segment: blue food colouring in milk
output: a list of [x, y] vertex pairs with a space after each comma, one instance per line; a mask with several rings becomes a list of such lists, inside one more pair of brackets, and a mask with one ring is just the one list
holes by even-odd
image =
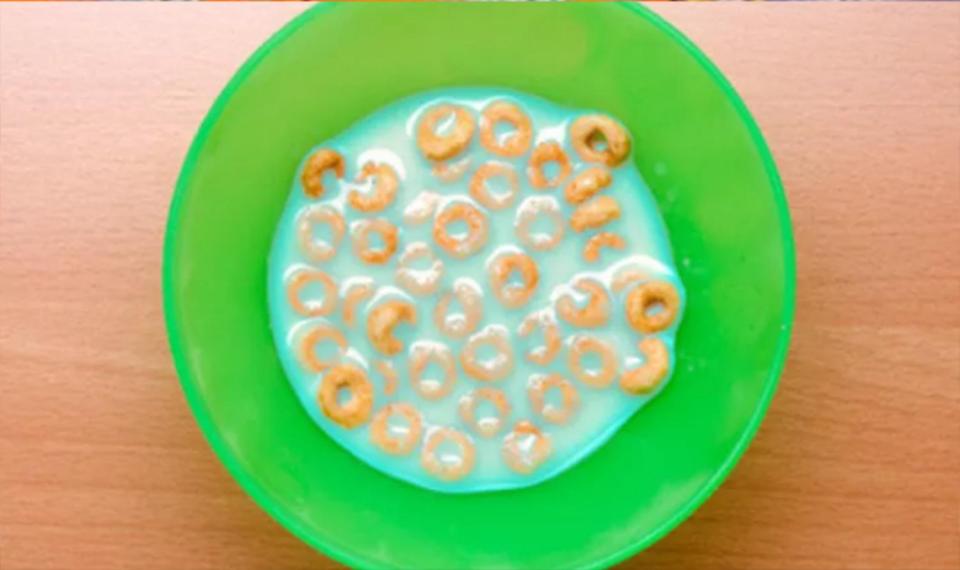
[[271, 249], [268, 276], [269, 308], [275, 342], [291, 386], [315, 424], [355, 456], [383, 473], [435, 491], [461, 493], [525, 487], [557, 475], [591, 454], [665, 386], [673, 367], [675, 337], [685, 299], [662, 221], [652, 195], [630, 159], [632, 139], [617, 120], [592, 111], [566, 108], [518, 92], [477, 88], [432, 92], [393, 103], [311, 150], [300, 165]]

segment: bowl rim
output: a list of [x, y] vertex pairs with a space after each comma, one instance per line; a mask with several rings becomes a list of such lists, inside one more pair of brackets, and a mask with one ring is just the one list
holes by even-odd
[[[177, 375], [189, 407], [207, 442], [229, 473], [245, 492], [271, 517], [299, 539], [321, 553], [351, 567], [371, 567], [375, 561], [344, 546], [319, 537], [274, 501], [235, 458], [205, 406], [189, 368], [173, 286], [174, 273], [173, 260], [187, 186], [199, 159], [200, 151], [231, 98], [254, 70], [276, 47], [309, 22], [338, 7], [338, 3], [319, 3], [295, 16], [267, 39], [236, 71], [214, 101], [193, 138], [178, 176], [168, 211], [162, 254], [162, 284], [163, 306], [168, 340]], [[731, 103], [757, 150], [773, 193], [783, 247], [785, 287], [779, 337], [772, 364], [756, 407], [741, 436], [719, 468], [673, 515], [643, 537], [593, 561], [587, 568], [605, 568], [623, 561], [658, 541], [689, 517], [714, 493], [729, 475], [751, 443], [765, 416], [779, 383], [789, 347], [795, 313], [796, 273], [795, 247], [787, 199], [774, 159], [760, 129], [736, 90], [719, 69], [694, 43], [656, 12], [638, 3], [620, 1], [615, 6], [645, 19], [684, 49], [710, 77]]]

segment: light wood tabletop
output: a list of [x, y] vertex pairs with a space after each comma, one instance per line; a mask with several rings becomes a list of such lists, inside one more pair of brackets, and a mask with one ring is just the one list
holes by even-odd
[[[737, 86], [764, 131], [778, 162], [790, 200], [798, 252], [797, 315], [792, 349], [780, 389], [755, 442], [723, 487], [691, 518], [665, 539], [624, 565], [630, 569], [960, 569], [960, 4], [881, 4], [671, 4], [655, 8], [694, 40]], [[269, 34], [305, 8], [299, 4], [105, 4], [0, 5], [0, 569], [296, 569], [337, 567], [278, 526], [241, 491], [208, 448], [185, 403], [169, 355], [161, 310], [160, 265], [165, 218], [175, 178], [195, 128], [230, 75]]]

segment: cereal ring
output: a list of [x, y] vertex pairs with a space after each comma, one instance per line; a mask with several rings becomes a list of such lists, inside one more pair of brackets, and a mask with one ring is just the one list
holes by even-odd
[[[363, 261], [370, 264], [383, 264], [387, 262], [397, 249], [398, 239], [398, 230], [394, 225], [385, 219], [370, 219], [357, 222], [355, 226], [354, 237], [354, 252]], [[383, 241], [383, 248], [374, 249], [370, 247], [370, 232], [379, 233]]]
[[529, 336], [537, 326], [543, 331], [544, 339], [544, 345], [534, 348], [525, 353], [528, 361], [544, 366], [548, 365], [558, 354], [562, 346], [558, 325], [551, 311], [545, 310], [530, 314], [521, 322], [518, 328], [518, 336], [523, 337]]
[[[625, 305], [627, 319], [634, 330], [647, 334], [655, 333], [664, 330], [673, 323], [678, 313], [680, 301], [677, 291], [671, 284], [663, 281], [651, 281], [633, 288], [627, 295]], [[658, 309], [659, 311], [651, 313], [651, 309]]]
[[390, 396], [394, 394], [396, 390], [398, 381], [398, 376], [396, 371], [390, 362], [383, 360], [374, 360], [374, 368], [384, 377], [384, 393], [386, 396]]
[[[424, 113], [418, 128], [418, 143], [422, 152], [429, 160], [445, 160], [458, 154], [467, 147], [475, 129], [475, 122], [473, 116], [466, 108], [451, 104], [442, 104], [436, 106]], [[448, 134], [442, 134], [437, 133], [438, 124], [446, 120], [449, 115], [453, 115], [453, 124]]]
[[351, 277], [343, 289], [343, 319], [345, 324], [349, 327], [353, 327], [355, 320], [356, 305], [364, 300], [369, 299], [375, 291], [374, 280], [368, 277]]
[[[490, 438], [496, 435], [504, 425], [510, 413], [511, 408], [506, 396], [501, 390], [486, 387], [482, 387], [472, 391], [461, 398], [459, 406], [459, 412], [462, 420], [482, 437]], [[476, 406], [483, 400], [489, 402], [497, 409], [497, 417], [476, 419]]]
[[579, 232], [600, 227], [620, 217], [621, 211], [618, 201], [614, 198], [604, 195], [595, 198], [588, 202], [579, 205], [574, 211], [571, 217], [570, 224], [574, 231]]
[[645, 281], [650, 279], [650, 275], [647, 271], [633, 267], [625, 267], [620, 269], [615, 273], [611, 283], [611, 288], [614, 292], [619, 293], [628, 286], [640, 281]]
[[[449, 394], [455, 385], [457, 376], [455, 360], [451, 351], [446, 345], [440, 343], [424, 341], [418, 341], [412, 345], [408, 362], [410, 379], [414, 389], [424, 398], [430, 400], [438, 400]], [[437, 363], [443, 370], [443, 378], [439, 380], [430, 378], [424, 379], [423, 375], [427, 367], [432, 362]]]
[[[551, 374], [547, 375], [535, 375], [530, 377], [528, 387], [528, 395], [532, 409], [546, 421], [557, 424], [567, 423], [579, 407], [579, 395], [575, 387], [568, 381], [558, 374]], [[562, 406], [558, 408], [546, 403], [546, 392], [552, 389], [556, 389], [560, 391], [562, 399]]]
[[[497, 325], [491, 325], [470, 337], [463, 346], [460, 356], [460, 361], [465, 373], [480, 381], [495, 381], [504, 379], [513, 370], [514, 360], [513, 349], [509, 341], [508, 331], [504, 327]], [[490, 359], [480, 360], [477, 353], [483, 345], [491, 345], [496, 351], [496, 356]]]
[[[469, 203], [459, 202], [447, 206], [435, 217], [433, 232], [433, 237], [437, 244], [455, 258], [466, 258], [480, 250], [486, 243], [488, 235], [488, 222], [484, 213]], [[448, 224], [456, 221], [464, 221], [467, 225], [467, 234], [463, 236], [452, 237], [447, 230]]]
[[[354, 365], [344, 364], [334, 367], [324, 374], [318, 396], [319, 403], [324, 415], [334, 422], [348, 429], [352, 429], [363, 424], [369, 419], [373, 404], [373, 389], [364, 372]], [[340, 403], [338, 396], [341, 390], [347, 390], [351, 395], [345, 403]]]
[[438, 162], [433, 165], [432, 172], [435, 178], [447, 183], [455, 182], [463, 176], [469, 168], [471, 162], [469, 158], [464, 158], [454, 162]]
[[[564, 236], [564, 225], [557, 200], [551, 196], [534, 196], [525, 199], [517, 209], [515, 221], [515, 232], [519, 241], [534, 250], [539, 251], [546, 251], [558, 246]], [[553, 231], [549, 233], [531, 233], [531, 227], [540, 215], [548, 217], [553, 226]]]
[[317, 324], [302, 336], [299, 345], [299, 354], [302, 366], [310, 372], [319, 373], [334, 365], [335, 362], [320, 359], [316, 354], [316, 346], [323, 341], [333, 341], [338, 347], [340, 354], [346, 353], [347, 343], [345, 337], [337, 328], [328, 324]]
[[[419, 413], [415, 407], [410, 404], [397, 402], [388, 404], [379, 410], [374, 416], [371, 423], [370, 434], [372, 442], [385, 452], [392, 455], [407, 455], [412, 452], [420, 440], [422, 432], [422, 421]], [[407, 423], [406, 429], [399, 435], [391, 434], [389, 421], [393, 415], [402, 417]]]
[[[508, 208], [513, 204], [519, 192], [519, 180], [515, 170], [509, 164], [491, 161], [481, 165], [471, 179], [469, 186], [469, 190], [471, 197], [484, 207], [493, 210]], [[507, 185], [506, 192], [495, 194], [491, 192], [487, 185], [487, 180], [493, 177], [503, 177]]]
[[633, 395], [646, 394], [655, 389], [667, 376], [669, 369], [669, 354], [663, 341], [654, 337], [647, 337], [638, 343], [638, 348], [644, 357], [643, 364], [624, 373], [620, 381], [621, 388], [626, 392]]
[[[513, 252], [496, 256], [489, 265], [490, 282], [495, 295], [503, 305], [509, 308], [517, 308], [528, 302], [535, 292], [539, 283], [539, 271], [534, 261], [530, 256], [520, 252]], [[514, 271], [518, 271], [523, 281], [522, 285], [507, 284], [510, 276]]]
[[399, 183], [397, 174], [393, 167], [386, 163], [366, 162], [357, 177], [357, 182], [365, 182], [370, 176], [375, 178], [373, 186], [367, 195], [355, 189], [348, 194], [348, 203], [354, 208], [362, 212], [377, 212], [383, 210], [393, 202], [397, 193]]
[[[346, 224], [340, 212], [327, 205], [314, 205], [305, 209], [298, 217], [296, 224], [299, 244], [305, 255], [312, 260], [320, 262], [330, 260], [335, 254], [345, 232]], [[313, 226], [317, 223], [323, 223], [328, 224], [331, 230], [332, 238], [330, 242], [322, 241], [315, 241], [313, 237]]]
[[579, 204], [587, 200], [608, 186], [612, 181], [612, 177], [609, 171], [601, 167], [590, 167], [574, 177], [574, 179], [565, 187], [565, 197], [568, 203], [573, 204]]
[[589, 297], [582, 308], [577, 307], [571, 294], [565, 294], [559, 297], [556, 302], [556, 310], [559, 317], [576, 327], [589, 328], [594, 328], [602, 326], [608, 321], [610, 309], [610, 301], [606, 290], [602, 283], [592, 278], [578, 278], [573, 285], [573, 289], [581, 291]]
[[600, 249], [604, 247], [622, 251], [626, 246], [625, 240], [618, 234], [611, 232], [600, 232], [590, 238], [584, 247], [583, 252], [583, 259], [587, 262], [593, 263], [599, 261], [600, 253]]
[[[337, 286], [332, 277], [321, 271], [313, 269], [302, 269], [297, 271], [289, 278], [287, 292], [288, 301], [294, 311], [306, 317], [326, 316], [330, 314], [336, 309], [338, 298]], [[314, 282], [320, 283], [324, 290], [323, 300], [319, 302], [312, 300], [302, 301], [299, 294], [307, 284]]]
[[[425, 242], [414, 242], [408, 246], [400, 256], [395, 275], [397, 283], [414, 295], [429, 295], [436, 291], [440, 284], [443, 275], [444, 265], [442, 261], [436, 257], [429, 245]], [[411, 265], [421, 259], [425, 259], [430, 263], [430, 267], [426, 269], [414, 269]]]
[[[462, 478], [472, 471], [475, 459], [475, 453], [474, 446], [468, 436], [450, 427], [432, 429], [427, 437], [421, 452], [421, 464], [427, 472], [444, 481], [454, 481]], [[447, 463], [436, 456], [436, 449], [447, 440], [459, 446], [460, 452], [459, 461], [453, 464]]]
[[367, 333], [373, 347], [386, 356], [391, 356], [400, 352], [403, 348], [402, 342], [394, 336], [394, 329], [402, 321], [414, 325], [417, 321], [417, 314], [415, 306], [409, 302], [401, 300], [390, 300], [379, 305], [370, 311], [367, 318]]
[[422, 191], [407, 205], [402, 215], [404, 223], [411, 225], [415, 225], [423, 223], [430, 219], [433, 215], [440, 199], [440, 195], [436, 193], [428, 191]]
[[[559, 144], [548, 140], [536, 146], [531, 155], [527, 169], [528, 177], [532, 186], [536, 189], [545, 189], [559, 186], [571, 171], [571, 164], [567, 155]], [[556, 162], [560, 168], [557, 175], [547, 179], [543, 166], [551, 162]]]
[[339, 180], [344, 177], [345, 165], [343, 158], [338, 152], [328, 149], [321, 149], [312, 154], [303, 169], [301, 176], [301, 181], [306, 195], [311, 198], [318, 198], [322, 196], [325, 190], [323, 183], [323, 176], [326, 171], [333, 170]]
[[587, 162], [603, 163], [610, 167], [617, 166], [627, 157], [631, 149], [631, 142], [627, 131], [618, 123], [609, 117], [602, 115], [588, 115], [577, 118], [572, 124], [570, 134], [571, 144], [580, 157]]
[[[525, 153], [529, 147], [532, 137], [532, 123], [529, 117], [521, 109], [518, 105], [504, 100], [499, 100], [490, 104], [482, 111], [480, 119], [480, 143], [491, 153], [507, 157], [518, 157]], [[495, 130], [496, 123], [502, 121], [509, 123], [513, 126], [514, 130], [509, 136], [502, 140], [498, 140]]]
[[[435, 324], [440, 331], [453, 338], [462, 338], [470, 334], [475, 330], [483, 316], [482, 293], [478, 285], [470, 279], [461, 278], [455, 281], [452, 290], [441, 297], [435, 306], [434, 315]], [[463, 308], [463, 312], [459, 314], [449, 315], [449, 305], [455, 298]]]
[[[616, 351], [613, 345], [598, 338], [584, 335], [576, 335], [571, 342], [568, 354], [568, 366], [574, 378], [587, 385], [596, 388], [603, 388], [609, 386], [617, 374], [618, 361]], [[599, 354], [601, 362], [599, 370], [588, 370], [583, 367], [583, 358], [590, 353]]]
[[[535, 425], [528, 421], [519, 421], [512, 431], [504, 439], [501, 451], [502, 459], [510, 469], [520, 474], [529, 474], [536, 470], [551, 455], [552, 447], [549, 437], [541, 432]], [[523, 440], [530, 437], [534, 438], [532, 445], [526, 444]]]

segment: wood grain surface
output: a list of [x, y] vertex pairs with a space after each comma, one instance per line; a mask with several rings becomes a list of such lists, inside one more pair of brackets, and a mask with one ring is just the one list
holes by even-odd
[[[798, 308], [793, 346], [778, 395], [752, 448], [717, 495], [670, 536], [623, 566], [635, 569], [839, 569], [956, 570], [960, 563], [960, 4], [657, 5], [657, 9], [701, 46], [740, 90], [758, 120], [777, 158], [790, 199], [799, 256]], [[192, 419], [173, 372], [161, 314], [160, 263], [165, 216], [175, 178], [197, 124], [232, 72], [267, 36], [304, 8], [298, 4], [48, 4], [0, 6], [0, 562], [1, 569], [296, 569], [337, 567], [285, 532], [247, 498], [216, 460]]]

